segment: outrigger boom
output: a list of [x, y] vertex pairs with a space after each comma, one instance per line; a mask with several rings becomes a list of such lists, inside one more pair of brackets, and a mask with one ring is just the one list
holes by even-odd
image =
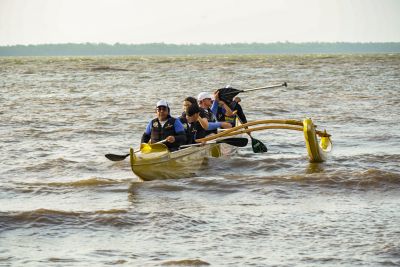
[[[327, 153], [331, 151], [332, 145], [330, 138], [331, 135], [326, 132], [326, 130], [322, 131], [318, 131], [310, 118], [307, 118], [302, 121], [296, 120], [260, 120], [246, 123], [226, 130], [220, 133], [200, 139], [197, 139], [196, 142], [204, 142], [216, 139], [216, 138], [232, 136], [240, 134], [269, 129], [285, 129], [289, 130], [302, 131], [304, 135], [306, 146], [310, 162], [322, 162], [326, 160]], [[249, 126], [259, 125], [262, 124], [273, 124], [271, 125], [260, 126], [251, 128]], [[319, 144], [318, 141], [317, 134], [321, 139]]]

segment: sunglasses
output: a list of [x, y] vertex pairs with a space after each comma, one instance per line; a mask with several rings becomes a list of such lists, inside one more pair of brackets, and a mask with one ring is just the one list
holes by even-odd
[[167, 111], [167, 107], [162, 106], [158, 106], [160, 107], [157, 107], [157, 111]]

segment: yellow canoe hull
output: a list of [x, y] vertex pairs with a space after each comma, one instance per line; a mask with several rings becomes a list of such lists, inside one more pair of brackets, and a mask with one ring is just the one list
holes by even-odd
[[226, 144], [217, 144], [208, 144], [201, 146], [194, 146], [172, 152], [170, 152], [166, 149], [160, 149], [159, 151], [143, 152], [135, 153], [131, 147], [130, 152], [130, 162], [132, 170], [141, 180], [147, 181], [159, 179], [181, 178], [194, 176], [202, 169], [205, 159], [209, 157], [219, 157], [227, 153]]

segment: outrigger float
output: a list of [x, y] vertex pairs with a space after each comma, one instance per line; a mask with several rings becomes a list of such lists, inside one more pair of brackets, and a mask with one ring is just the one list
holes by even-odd
[[296, 120], [259, 120], [240, 125], [211, 136], [195, 140], [203, 145], [195, 145], [172, 152], [170, 152], [164, 144], [141, 144], [140, 151], [136, 153], [131, 147], [130, 152], [130, 162], [132, 170], [140, 179], [146, 181], [158, 179], [179, 178], [188, 177], [196, 175], [203, 167], [204, 159], [212, 157], [218, 157], [232, 153], [237, 147], [221, 142], [226, 138], [256, 131], [275, 129], [283, 129], [299, 131], [303, 131], [307, 151], [310, 162], [317, 163], [325, 161], [328, 153], [332, 148], [330, 137], [326, 130], [322, 131], [316, 130], [316, 127], [310, 118], [307, 118], [302, 121]]

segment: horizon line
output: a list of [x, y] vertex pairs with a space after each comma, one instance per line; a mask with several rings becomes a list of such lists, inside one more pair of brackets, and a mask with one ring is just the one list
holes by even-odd
[[274, 42], [238, 42], [216, 43], [209, 42], [199, 43], [174, 43], [158, 42], [136, 43], [125, 43], [117, 42], [113, 43], [101, 42], [71, 42], [49, 43], [25, 44], [0, 44], [0, 47], [25, 46], [55, 45], [112, 45], [110, 46], [119, 45], [155, 45], [153, 44], [184, 46], [189, 46], [212, 45], [236, 45], [240, 44], [241, 45], [246, 44], [251, 45], [257, 44], [261, 45], [276, 44], [299, 44], [297, 45], [306, 44], [391, 44], [400, 43], [400, 41], [383, 41], [375, 42], [377, 41], [364, 42], [342, 41], [338, 41], [334, 42], [334, 41], [329, 42], [325, 41], [311, 41], [303, 42], [281, 41]]

